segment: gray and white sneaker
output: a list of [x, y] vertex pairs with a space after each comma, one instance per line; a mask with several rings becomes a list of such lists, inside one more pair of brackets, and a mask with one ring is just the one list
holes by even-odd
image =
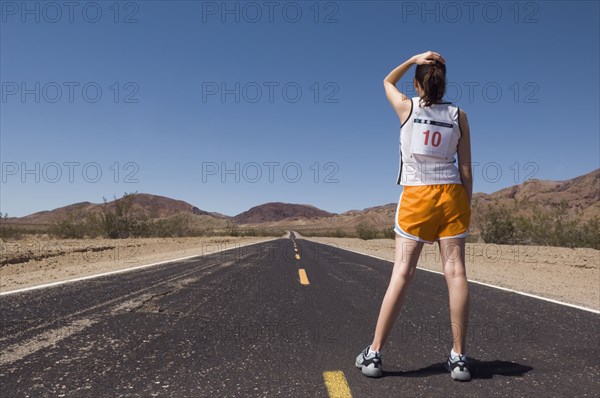
[[459, 355], [455, 358], [451, 358], [451, 355], [448, 355], [448, 359], [445, 365], [446, 369], [451, 372], [452, 379], [462, 381], [467, 381], [471, 380], [471, 375], [468, 368], [469, 362], [465, 355]]
[[369, 345], [360, 353], [356, 359], [355, 366], [360, 369], [365, 376], [372, 377], [381, 377], [382, 373], [382, 365], [381, 354], [378, 352], [368, 354], [370, 346]]

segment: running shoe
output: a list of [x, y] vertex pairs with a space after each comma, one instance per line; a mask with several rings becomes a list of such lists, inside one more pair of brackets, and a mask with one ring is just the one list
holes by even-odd
[[452, 379], [462, 381], [467, 381], [471, 380], [471, 376], [468, 367], [469, 363], [467, 357], [464, 355], [459, 355], [455, 358], [451, 358], [451, 355], [448, 355], [448, 359], [445, 365], [446, 369], [451, 372]]
[[378, 352], [368, 354], [370, 346], [369, 344], [359, 355], [356, 359], [355, 366], [360, 369], [365, 376], [372, 377], [380, 377], [382, 374], [382, 365], [381, 354]]

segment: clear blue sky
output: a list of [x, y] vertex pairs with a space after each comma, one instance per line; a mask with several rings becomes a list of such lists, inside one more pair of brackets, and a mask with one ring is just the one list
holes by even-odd
[[[401, 188], [397, 184], [399, 121], [385, 98], [382, 81], [389, 71], [416, 53], [434, 49], [445, 57], [450, 85], [446, 97], [467, 111], [471, 127], [473, 161], [479, 163], [474, 172], [474, 191], [491, 192], [533, 178], [559, 180], [581, 175], [599, 167], [599, 5], [598, 1], [480, 2], [474, 9], [462, 2], [396, 2], [392, 1], [282, 2], [270, 8], [259, 2], [138, 1], [134, 2], [78, 2], [71, 10], [61, 3], [1, 2], [1, 136], [2, 186], [0, 210], [14, 217], [82, 201], [98, 202], [133, 191], [162, 195], [187, 201], [202, 209], [234, 215], [258, 204], [274, 201], [310, 204], [335, 213], [398, 201]], [[414, 66], [398, 85], [410, 89]], [[222, 166], [234, 170], [239, 162], [239, 173], [222, 174]]]

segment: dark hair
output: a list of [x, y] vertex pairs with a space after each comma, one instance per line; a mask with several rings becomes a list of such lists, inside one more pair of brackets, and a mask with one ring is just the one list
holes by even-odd
[[436, 61], [432, 64], [427, 64], [417, 65], [415, 72], [415, 77], [424, 92], [421, 100], [424, 106], [430, 106], [431, 104], [441, 102], [442, 99], [445, 93], [446, 85], [446, 69], [445, 64]]

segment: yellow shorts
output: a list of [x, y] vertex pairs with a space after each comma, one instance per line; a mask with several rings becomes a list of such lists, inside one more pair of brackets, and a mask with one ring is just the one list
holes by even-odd
[[471, 212], [465, 188], [462, 184], [436, 184], [438, 185], [404, 186], [397, 208], [395, 218], [395, 232], [404, 237], [430, 244], [439, 239], [466, 237], [470, 223]]

